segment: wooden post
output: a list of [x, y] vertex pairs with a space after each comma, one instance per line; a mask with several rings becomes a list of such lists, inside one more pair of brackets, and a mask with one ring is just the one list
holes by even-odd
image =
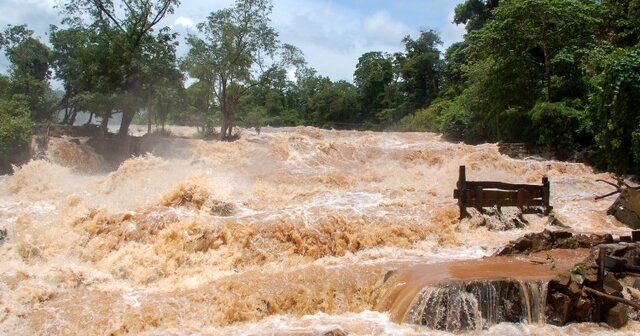
[[462, 219], [469, 216], [466, 210], [466, 166], [459, 166], [459, 177], [457, 185], [458, 193], [458, 201], [460, 213], [460, 219]]
[[[603, 286], [605, 269], [605, 263], [606, 247], [599, 247], [598, 254], [598, 259], [597, 261], [598, 265], [597, 282], [597, 290], [603, 290]], [[601, 322], [603, 317], [603, 300], [599, 297], [595, 297], [595, 305], [593, 313], [594, 322]]]
[[481, 186], [477, 186], [474, 191], [475, 204], [475, 208], [481, 213], [483, 212], [482, 208], [483, 198], [483, 187]]
[[550, 183], [548, 177], [547, 178], [546, 176], [542, 178], [542, 186], [543, 184], [542, 193], [542, 199], [544, 207], [544, 214], [548, 216], [551, 210], [550, 203]]
[[606, 248], [604, 247], [599, 247], [598, 254], [598, 269], [597, 280], [599, 288], [600, 290], [603, 286], [603, 282], [605, 269], [605, 262]]

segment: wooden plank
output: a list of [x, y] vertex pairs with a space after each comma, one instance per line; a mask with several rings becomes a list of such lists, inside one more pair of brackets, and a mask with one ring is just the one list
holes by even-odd
[[517, 184], [489, 181], [466, 181], [466, 166], [460, 166], [457, 188], [453, 192], [453, 197], [458, 200], [461, 219], [469, 215], [466, 209], [472, 207], [479, 209], [486, 207], [518, 207], [521, 211], [528, 210], [532, 207], [543, 207], [545, 215], [551, 211], [550, 200], [550, 184], [548, 178], [544, 177], [541, 185], [523, 184]]
[[[482, 190], [482, 198], [489, 199], [499, 200], [500, 199], [510, 199], [517, 200], [518, 195], [517, 191], [486, 190]], [[465, 199], [468, 200], [473, 199], [477, 199], [476, 190], [472, 190], [466, 189]], [[541, 191], [528, 191], [529, 198], [534, 199], [538, 199], [543, 200]], [[459, 190], [454, 190], [454, 198], [459, 199], [460, 194], [461, 194]]]
[[516, 191], [520, 189], [533, 190], [542, 190], [543, 185], [521, 184], [513, 184], [501, 182], [487, 181], [466, 181], [467, 188], [474, 188], [479, 186], [485, 189], [495, 189], [508, 190], [512, 190]]

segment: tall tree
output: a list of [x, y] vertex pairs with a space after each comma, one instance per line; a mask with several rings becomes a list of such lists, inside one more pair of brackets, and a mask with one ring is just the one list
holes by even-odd
[[19, 95], [23, 97], [31, 114], [32, 118], [39, 120], [46, 120], [50, 118], [53, 111], [52, 107], [55, 103], [52, 96], [49, 81], [51, 74], [50, 66], [52, 59], [52, 54], [50, 48], [33, 36], [33, 31], [29, 30], [24, 24], [17, 26], [9, 26], [2, 35], [1, 43], [7, 57], [10, 62], [9, 71], [11, 83], [11, 92], [15, 95]]
[[439, 93], [441, 86], [440, 80], [441, 76], [442, 64], [438, 47], [442, 42], [436, 31], [431, 30], [421, 32], [419, 37], [415, 40], [408, 36], [403, 39], [406, 51], [404, 56], [399, 59], [401, 73], [404, 87], [404, 91], [408, 98], [409, 102], [415, 108], [419, 108], [428, 105]]
[[[358, 87], [361, 97], [361, 103], [365, 114], [375, 115], [378, 110], [390, 106], [385, 106], [385, 96], [387, 92], [387, 86], [394, 80], [393, 65], [391, 56], [380, 52], [369, 52], [362, 55], [359, 59], [354, 75], [354, 84]], [[366, 115], [363, 119], [369, 119]]]
[[119, 89], [127, 99], [121, 102], [120, 109], [123, 114], [119, 132], [120, 136], [126, 136], [133, 117], [140, 107], [133, 98], [145, 83], [141, 82], [144, 65], [142, 61], [146, 43], [153, 43], [153, 39], [147, 38], [153, 35], [153, 30], [166, 15], [174, 12], [175, 7], [179, 5], [180, 0], [122, 0], [118, 1], [106, 0], [68, 0], [63, 7], [68, 15], [64, 22], [79, 26], [85, 26], [84, 20], [88, 15], [92, 20], [88, 27], [111, 37], [111, 42], [119, 51], [119, 58], [112, 60], [117, 62], [110, 71], [118, 71], [119, 83]]
[[271, 0], [237, 0], [233, 7], [211, 13], [205, 22], [198, 24], [199, 31], [203, 36], [190, 35], [187, 39], [190, 49], [183, 63], [183, 67], [191, 76], [207, 84], [220, 109], [221, 123], [221, 138], [231, 139], [238, 105], [241, 98], [253, 87], [269, 81], [282, 67], [288, 64], [295, 48], [281, 48], [278, 41], [278, 35], [270, 25], [270, 16], [272, 9]]

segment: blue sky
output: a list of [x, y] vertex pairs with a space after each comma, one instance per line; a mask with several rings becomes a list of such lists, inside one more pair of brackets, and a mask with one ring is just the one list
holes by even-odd
[[[358, 57], [368, 51], [379, 51], [394, 52], [403, 50], [401, 39], [407, 35], [416, 36], [421, 29], [436, 29], [441, 35], [445, 47], [461, 39], [465, 28], [452, 23], [454, 7], [463, 0], [342, 0], [273, 0], [274, 8], [272, 19], [274, 26], [280, 34], [280, 40], [297, 46], [304, 52], [309, 65], [317, 69], [319, 74], [328, 76], [334, 80], [344, 79], [351, 81]], [[58, 0], [0, 0], [0, 26], [26, 23], [44, 39], [49, 39], [45, 34], [50, 24], [59, 24], [60, 18], [54, 6]], [[194, 25], [202, 21], [212, 11], [230, 6], [234, 0], [182, 0], [182, 4], [174, 14], [164, 20], [162, 24], [170, 26], [184, 36], [189, 32], [196, 33]], [[0, 69], [6, 69], [7, 63], [6, 59], [0, 59]], [[184, 53], [184, 43], [178, 52]]]

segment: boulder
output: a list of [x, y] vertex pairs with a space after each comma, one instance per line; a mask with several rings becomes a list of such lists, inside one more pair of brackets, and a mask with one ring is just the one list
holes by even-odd
[[574, 313], [575, 320], [578, 322], [582, 322], [589, 321], [591, 317], [592, 303], [587, 297], [580, 297], [577, 301], [575, 306]]
[[609, 274], [604, 277], [603, 282], [603, 288], [604, 292], [610, 295], [617, 295], [621, 293], [623, 289], [623, 287], [617, 279], [611, 274]]
[[563, 249], [590, 248], [597, 245], [614, 242], [612, 236], [608, 234], [604, 235], [574, 235], [570, 232], [562, 231], [554, 231], [546, 230], [540, 233], [534, 233], [528, 234], [510, 243], [496, 254], [500, 256], [533, 253], [553, 249]]
[[572, 308], [572, 301], [570, 297], [562, 293], [557, 292], [552, 294], [548, 297], [547, 312], [546, 310], [547, 321], [552, 324], [560, 326], [564, 325], [570, 321], [570, 316]]
[[625, 326], [628, 322], [627, 308], [624, 304], [618, 303], [612, 308], [608, 310], [606, 317], [606, 323], [610, 326], [614, 328], [621, 328]]
[[349, 334], [339, 328], [337, 328], [323, 333], [322, 336], [346, 336]]

